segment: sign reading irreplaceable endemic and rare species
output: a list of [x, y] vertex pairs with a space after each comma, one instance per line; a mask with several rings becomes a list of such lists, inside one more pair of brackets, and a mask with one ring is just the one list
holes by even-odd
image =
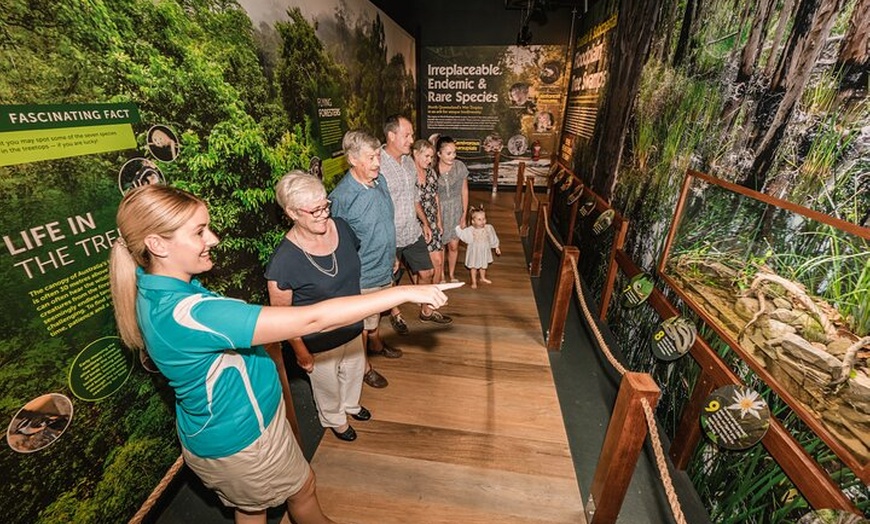
[[515, 185], [519, 162], [526, 163], [526, 176], [534, 175], [536, 185], [546, 185], [546, 178], [552, 158], [557, 146], [557, 134], [560, 129], [566, 79], [565, 46], [521, 46], [432, 47], [424, 49], [421, 82], [422, 137], [433, 139], [440, 135], [449, 135], [456, 141], [458, 157], [466, 163], [472, 183], [487, 184], [491, 182], [496, 152], [499, 156], [498, 184]]

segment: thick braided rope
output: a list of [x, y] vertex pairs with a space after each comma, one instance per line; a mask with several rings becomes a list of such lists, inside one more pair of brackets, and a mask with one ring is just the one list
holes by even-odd
[[564, 247], [555, 236], [550, 227], [549, 220], [549, 216], [545, 214], [544, 216], [545, 224], [545, 230], [551, 242], [559, 253], [563, 252]]
[[687, 524], [681, 509], [668, 469], [663, 449], [654, 416], [652, 408], [646, 398], [640, 398], [649, 430], [649, 433], [658, 468], [661, 476], [663, 485], [676, 522], [679, 524]]
[[137, 524], [141, 523], [161, 496], [169, 484], [174, 478], [184, 464], [183, 455], [179, 455], [176, 460], [134, 516], [130, 520], [127, 524]]
[[618, 371], [620, 375], [624, 375], [628, 370], [620, 363], [612, 353], [596, 323], [594, 318], [588, 307], [582, 288], [577, 267], [577, 262], [570, 254], [569, 257], [574, 278], [575, 290], [585, 318], [591, 329], [599, 346], [607, 359], [614, 368]]
[[[641, 401], [647, 423], [650, 438], [662, 482], [668, 501], [677, 524], [687, 524], [679, 501], [677, 497], [665, 459], [660, 437], [652, 409], [647, 400], [642, 398]], [[577, 263], [573, 256], [569, 256], [575, 284], [575, 292], [587, 323], [590, 327], [598, 344], [610, 364], [618, 371], [621, 376], [628, 371], [615, 357], [606, 342], [588, 306], [581, 286]], [[563, 251], [564, 247], [556, 238], [550, 227], [549, 216], [544, 216], [546, 231], [551, 241], [559, 252]]]

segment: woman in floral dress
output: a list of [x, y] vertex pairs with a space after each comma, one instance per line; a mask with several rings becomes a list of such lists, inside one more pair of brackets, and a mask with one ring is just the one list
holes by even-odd
[[433, 283], [441, 283], [443, 279], [443, 268], [444, 262], [442, 237], [443, 227], [438, 190], [438, 176], [432, 166], [435, 151], [433, 146], [429, 141], [421, 139], [415, 142], [412, 148], [412, 153], [417, 173], [417, 186], [419, 198], [425, 220], [421, 220], [424, 231], [431, 230], [431, 236], [428, 240], [427, 245], [434, 269]]

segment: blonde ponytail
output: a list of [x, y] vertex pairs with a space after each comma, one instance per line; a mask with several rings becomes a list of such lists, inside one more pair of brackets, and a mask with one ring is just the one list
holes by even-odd
[[137, 322], [136, 309], [137, 283], [136, 270], [138, 266], [126, 246], [123, 240], [119, 239], [112, 247], [109, 263], [110, 283], [112, 297], [114, 305], [114, 312], [118, 331], [125, 345], [130, 348], [139, 350], [144, 349], [144, 341]]
[[150, 184], [132, 189], [126, 193], [119, 206], [116, 219], [121, 237], [112, 247], [109, 266], [111, 291], [118, 330], [123, 342], [132, 349], [145, 350], [142, 333], [138, 323], [136, 308], [137, 292], [137, 266], [148, 271], [151, 261], [151, 255], [144, 242], [146, 237], [155, 234], [168, 238], [191, 217], [199, 206], [205, 205], [201, 199], [185, 191], [160, 184]]

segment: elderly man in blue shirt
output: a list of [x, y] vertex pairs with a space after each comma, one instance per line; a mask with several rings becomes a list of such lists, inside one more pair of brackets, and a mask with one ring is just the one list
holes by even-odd
[[[385, 181], [380, 176], [380, 142], [364, 131], [349, 131], [344, 136], [343, 147], [350, 169], [329, 195], [333, 216], [343, 218], [350, 226], [361, 243], [358, 252], [361, 264], [360, 293], [365, 294], [390, 287], [395, 266], [395, 232], [393, 220], [393, 204]], [[364, 319], [365, 338], [367, 350], [372, 353], [381, 354], [389, 358], [399, 358], [402, 354], [401, 350], [386, 345], [380, 337], [379, 330], [380, 313]], [[380, 388], [387, 386], [388, 381], [367, 363], [364, 382], [370, 386]]]

